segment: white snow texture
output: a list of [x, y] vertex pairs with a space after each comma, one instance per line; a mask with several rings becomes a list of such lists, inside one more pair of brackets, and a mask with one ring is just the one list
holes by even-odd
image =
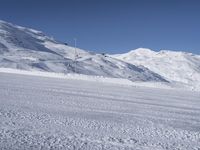
[[180, 52], [165, 51], [155, 52], [151, 50], [142, 48], [123, 54], [110, 55], [104, 54], [98, 54], [82, 50], [78, 48], [71, 47], [46, 36], [42, 32], [31, 29], [18, 26], [4, 21], [0, 21], [0, 150], [200, 150], [200, 56], [188, 53]]
[[173, 84], [178, 84], [182, 86], [186, 86], [189, 89], [198, 90], [199, 92], [200, 86], [200, 57], [199, 55], [195, 55], [191, 53], [172, 51], [163, 50], [159, 52], [151, 51], [153, 50], [143, 48], [139, 48], [139, 49], [134, 50], [124, 54], [120, 54], [112, 55], [112, 57], [116, 58], [135, 65], [141, 65], [160, 75]]
[[11, 73], [0, 73], [0, 149], [7, 150], [39, 150], [53, 149], [66, 150], [121, 150], [200, 150], [200, 122], [199, 118], [200, 112], [200, 100], [199, 102], [200, 93], [189, 91], [181, 91], [173, 90], [138, 87], [111, 83], [82, 80], [77, 77], [73, 79], [38, 76], [27, 75]]

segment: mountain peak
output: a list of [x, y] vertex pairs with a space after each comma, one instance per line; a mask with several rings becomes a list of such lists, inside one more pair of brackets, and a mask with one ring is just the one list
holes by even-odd
[[3, 23], [8, 23], [6, 21], [0, 20], [0, 24]]
[[18, 26], [11, 23], [7, 22], [3, 20], [0, 20], [0, 25], [7, 26], [17, 27]]
[[2, 20], [0, 20], [0, 28], [1, 28], [6, 25], [10, 23], [8, 23]]
[[123, 54], [115, 55], [113, 57], [134, 65], [142, 65], [152, 71], [160, 75], [169, 81], [178, 83], [190, 85], [194, 87], [200, 87], [200, 56], [185, 52], [181, 51], [160, 50], [162, 51], [156, 52], [155, 52], [148, 49], [139, 48], [128, 53]]
[[138, 48], [129, 52], [132, 53], [136, 53], [142, 55], [153, 54], [157, 53], [156, 52], [150, 49], [146, 48]]

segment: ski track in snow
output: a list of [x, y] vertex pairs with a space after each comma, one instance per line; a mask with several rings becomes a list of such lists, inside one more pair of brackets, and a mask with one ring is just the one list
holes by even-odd
[[91, 150], [157, 150], [200, 150], [200, 93], [196, 92], [158, 89], [120, 85], [109, 83], [101, 83], [93, 81], [86, 81], [43, 77], [4, 73], [0, 73], [0, 149], [7, 150], [15, 149], [20, 150], [27, 149], [44, 150], [48, 149]]

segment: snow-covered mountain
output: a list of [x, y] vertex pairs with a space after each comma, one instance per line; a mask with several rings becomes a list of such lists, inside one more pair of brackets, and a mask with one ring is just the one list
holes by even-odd
[[36, 71], [44, 71], [60, 73], [74, 73], [89, 75], [93, 75], [128, 79], [132, 81], [140, 81], [161, 82], [171, 86], [182, 86], [189, 87], [193, 89], [200, 89], [200, 56], [189, 53], [161, 50], [163, 51], [157, 52], [143, 48], [136, 49], [124, 54], [108, 55], [98, 54], [77, 48], [75, 53], [75, 48], [55, 40], [47, 36], [42, 32], [8, 23], [4, 21], [0, 21], [0, 67]]
[[167, 80], [171, 82], [183, 83], [184, 84], [196, 88], [200, 87], [200, 55], [195, 55], [190, 53], [164, 50], [162, 50], [158, 52], [153, 51], [149, 49], [141, 48], [134, 50], [124, 54], [120, 54], [112, 55], [113, 58], [116, 58], [135, 65], [141, 65], [162, 76]]
[[0, 20], [0, 67], [13, 68], [27, 70], [32, 70], [53, 72], [64, 73], [71, 73], [75, 72], [80, 74], [93, 75], [104, 76], [109, 77], [124, 78], [128, 79], [132, 81], [159, 81], [166, 82], [168, 81], [158, 74], [157, 74], [142, 66], [138, 66], [107, 56], [101, 54], [97, 54], [85, 51], [77, 48], [76, 51], [76, 62], [75, 59], [75, 48], [56, 41], [42, 33], [42, 32], [27, 28], [22, 27], [8, 23]]

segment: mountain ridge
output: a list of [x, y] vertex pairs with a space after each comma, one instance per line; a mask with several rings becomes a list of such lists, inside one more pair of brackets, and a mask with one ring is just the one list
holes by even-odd
[[181, 83], [199, 87], [200, 83], [200, 55], [196, 55], [191, 53], [179, 51], [175, 51], [163, 50], [157, 52], [149, 49], [145, 49], [139, 48], [141, 49], [131, 50], [130, 52], [122, 54], [111, 55], [111, 57], [113, 57], [124, 61], [135, 65], [142, 65], [147, 68], [158, 74], [159, 74], [169, 81], [172, 82], [179, 82]]
[[179, 51], [162, 50], [157, 52], [147, 48], [139, 48], [123, 54], [115, 54], [111, 55], [105, 54], [100, 54], [87, 51], [67, 45], [45, 35], [43, 32], [5, 22], [6, 21], [0, 21], [0, 67], [26, 70], [33, 71], [43, 71], [68, 74], [69, 73], [76, 73], [80, 74], [100, 76], [116, 78], [123, 78], [131, 81], [148, 82], [160, 82], [168, 84], [169, 83], [173, 86], [184, 86], [189, 87], [192, 89], [200, 89], [200, 55], [196, 55], [191, 53]]
[[0, 25], [0, 67], [4, 67], [17, 69], [28, 70], [44, 71], [62, 73], [76, 73], [90, 75], [95, 75], [109, 77], [120, 78], [124, 78], [128, 79], [132, 81], [145, 81], [164, 82], [168, 82], [164, 78], [148, 69], [142, 66], [136, 66], [126, 62], [104, 55], [90, 52], [77, 48], [71, 47], [55, 40], [47, 36], [40, 31], [11, 24], [1, 20]]

